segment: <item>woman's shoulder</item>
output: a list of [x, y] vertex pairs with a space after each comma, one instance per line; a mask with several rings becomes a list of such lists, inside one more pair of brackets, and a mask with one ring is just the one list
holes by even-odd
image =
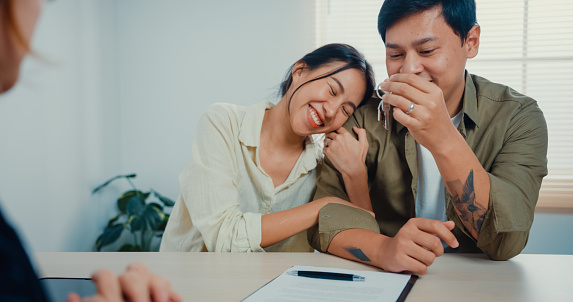
[[203, 115], [205, 117], [218, 119], [229, 120], [237, 120], [242, 119], [246, 112], [248, 107], [243, 106], [229, 103], [214, 103], [209, 105], [205, 111]]
[[245, 106], [227, 103], [214, 103], [208, 106], [201, 118], [200, 124], [207, 123], [218, 125], [232, 125], [233, 127], [237, 126], [240, 128], [244, 120], [256, 120], [261, 119], [264, 114], [265, 110], [274, 106], [272, 103], [265, 101], [259, 102], [249, 106]]
[[214, 103], [209, 105], [200, 118], [198, 124], [199, 127], [204, 126], [219, 128], [229, 128], [234, 129], [240, 125], [244, 117], [248, 107], [243, 106], [234, 104], [226, 103]]

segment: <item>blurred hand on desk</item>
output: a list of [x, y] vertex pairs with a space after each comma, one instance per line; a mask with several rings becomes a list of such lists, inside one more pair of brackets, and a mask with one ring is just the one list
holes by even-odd
[[123, 274], [116, 276], [109, 270], [98, 270], [92, 276], [92, 280], [95, 284], [97, 289], [97, 295], [82, 299], [75, 293], [70, 294], [66, 302], [109, 302], [132, 301], [169, 302], [179, 302], [183, 299], [172, 290], [169, 280], [161, 276], [151, 273], [145, 265], [140, 263], [135, 263], [128, 266]]

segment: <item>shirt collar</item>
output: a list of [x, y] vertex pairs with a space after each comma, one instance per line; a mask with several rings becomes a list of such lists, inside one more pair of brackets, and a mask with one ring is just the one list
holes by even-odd
[[[473, 81], [470, 73], [466, 70], [465, 75], [465, 86], [462, 111], [463, 111], [463, 116], [462, 120], [465, 124], [466, 117], [471, 121], [477, 126], [479, 127], [478, 121], [479, 121], [478, 105], [477, 98], [477, 93], [475, 85]], [[403, 125], [395, 121], [396, 127], [396, 133], [399, 133], [404, 127]]]
[[[238, 138], [241, 144], [245, 145], [245, 146], [258, 148], [260, 145], [260, 137], [264, 115], [266, 110], [275, 107], [273, 103], [267, 101], [263, 101], [248, 107], [242, 122]], [[320, 160], [322, 153], [318, 143], [322, 140], [321, 135], [314, 135], [306, 137], [305, 141], [305, 149], [302, 155], [302, 169], [301, 173], [306, 173], [317, 166], [317, 160]]]
[[463, 109], [464, 113], [464, 121], [466, 116], [479, 128], [479, 116], [478, 107], [477, 90], [470, 73], [466, 71], [466, 75], [465, 80], [466, 84], [465, 88]]
[[253, 147], [260, 147], [260, 137], [264, 115], [266, 110], [274, 107], [275, 105], [272, 103], [267, 101], [264, 101], [248, 106], [240, 128], [239, 136], [239, 140], [243, 145]]

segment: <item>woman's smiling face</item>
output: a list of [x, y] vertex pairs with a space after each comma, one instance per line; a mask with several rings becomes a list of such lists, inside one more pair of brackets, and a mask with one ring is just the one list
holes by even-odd
[[314, 134], [330, 132], [340, 128], [360, 103], [365, 93], [366, 83], [362, 72], [354, 68], [350, 68], [321, 79], [310, 81], [345, 66], [344, 62], [333, 62], [311, 71], [305, 68], [303, 63], [296, 63], [293, 73], [293, 82], [286, 97], [291, 98], [289, 105], [290, 120], [293, 131], [297, 134], [303, 136]]

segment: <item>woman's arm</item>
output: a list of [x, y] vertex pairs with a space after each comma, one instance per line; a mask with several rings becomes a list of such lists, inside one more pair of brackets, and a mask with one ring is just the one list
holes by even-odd
[[337, 203], [352, 206], [357, 208], [359, 207], [336, 197], [326, 197], [286, 210], [268, 214], [262, 216], [261, 225], [262, 234], [261, 247], [266, 247], [272, 245], [308, 229], [318, 223], [318, 217], [320, 209], [324, 206], [330, 203]]
[[372, 211], [372, 207], [369, 193], [367, 172], [365, 164], [366, 155], [368, 150], [368, 144], [366, 136], [366, 130], [357, 127], [353, 127], [354, 132], [358, 135], [358, 140], [349, 132], [344, 128], [341, 128], [336, 131], [326, 135], [324, 153], [337, 170], [341, 173], [347, 194], [351, 203], [365, 210]]

